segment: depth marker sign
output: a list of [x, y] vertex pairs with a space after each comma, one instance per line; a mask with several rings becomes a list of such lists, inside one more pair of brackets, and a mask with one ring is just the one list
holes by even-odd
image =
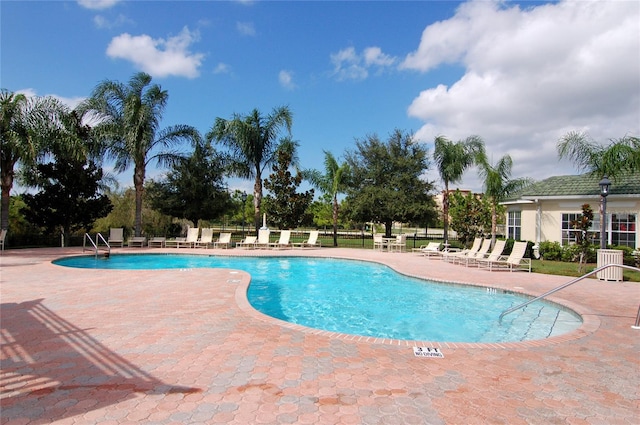
[[418, 357], [444, 358], [444, 354], [437, 348], [427, 347], [413, 347], [414, 354], [417, 358]]

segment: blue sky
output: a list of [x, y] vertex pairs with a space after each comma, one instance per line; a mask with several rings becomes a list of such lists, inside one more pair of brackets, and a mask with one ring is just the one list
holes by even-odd
[[[558, 161], [555, 147], [558, 139], [569, 130], [586, 131], [598, 142], [640, 133], [640, 3], [634, 1], [506, 2], [482, 1], [459, 2], [361, 1], [342, 2], [242, 1], [4, 1], [0, 4], [1, 42], [0, 86], [38, 96], [53, 95], [74, 106], [104, 79], [126, 82], [135, 72], [145, 71], [170, 94], [162, 125], [190, 124], [206, 134], [217, 117], [230, 118], [234, 113], [245, 114], [256, 108], [267, 115], [276, 106], [288, 105], [294, 114], [293, 138], [299, 142], [301, 167], [323, 169], [323, 149], [341, 158], [346, 149], [354, 149], [354, 140], [376, 132], [383, 139], [396, 128], [412, 132], [432, 150], [434, 137], [441, 134], [456, 141], [477, 134], [485, 140], [488, 154], [495, 161], [509, 153], [514, 161], [513, 177], [529, 177], [539, 180], [553, 175], [577, 173], [571, 164]], [[482, 187], [475, 170], [468, 171], [460, 187], [480, 191]], [[252, 182], [232, 181], [229, 187], [252, 191]], [[118, 176], [124, 186], [131, 186], [131, 170]], [[155, 178], [164, 171], [148, 169], [148, 177]], [[426, 176], [440, 185], [433, 170]]]

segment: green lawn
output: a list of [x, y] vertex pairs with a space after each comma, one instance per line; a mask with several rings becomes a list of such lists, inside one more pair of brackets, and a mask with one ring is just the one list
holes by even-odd
[[[596, 263], [590, 263], [583, 266], [582, 272], [578, 272], [579, 266], [577, 263], [564, 262], [544, 260], [534, 260], [532, 263], [532, 272], [555, 275], [559, 275], [577, 277], [594, 270], [596, 267]], [[628, 270], [623, 270], [623, 278], [625, 281], [640, 282], [640, 272], [636, 272]]]

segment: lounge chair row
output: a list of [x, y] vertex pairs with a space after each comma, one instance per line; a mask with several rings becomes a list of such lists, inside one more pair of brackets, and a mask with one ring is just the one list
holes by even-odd
[[[145, 246], [162, 248], [166, 247], [185, 248], [230, 248], [232, 245], [232, 233], [228, 232], [222, 232], [217, 240], [213, 240], [214, 229], [210, 228], [203, 228], [201, 232], [199, 228], [189, 228], [186, 237], [177, 238], [168, 240], [164, 237], [155, 237], [151, 238], [147, 241], [147, 237], [133, 237], [129, 239], [128, 244], [131, 247], [143, 247]], [[260, 229], [258, 237], [252, 236], [248, 236], [242, 241], [237, 243], [235, 247], [247, 249], [276, 248], [313, 247], [320, 247], [322, 243], [318, 240], [319, 232], [315, 231], [310, 232], [309, 238], [303, 242], [297, 243], [290, 242], [291, 230], [285, 230], [281, 231], [279, 240], [272, 242], [270, 240], [270, 230], [266, 229]], [[123, 228], [110, 228], [109, 245], [113, 247], [124, 247]]]
[[527, 242], [514, 242], [512, 250], [509, 255], [501, 255], [505, 247], [506, 241], [498, 239], [490, 253], [491, 239], [475, 238], [474, 242], [471, 248], [456, 252], [448, 251], [440, 251], [440, 243], [436, 242], [432, 242], [415, 250], [420, 254], [428, 258], [435, 257], [456, 264], [463, 264], [468, 267], [475, 266], [482, 269], [493, 270], [503, 270], [508, 269], [509, 271], [524, 270], [531, 272], [531, 258], [524, 258], [527, 246]]

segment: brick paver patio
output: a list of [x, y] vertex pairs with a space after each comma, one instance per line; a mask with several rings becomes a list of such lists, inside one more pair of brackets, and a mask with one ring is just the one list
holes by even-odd
[[[640, 301], [640, 284], [584, 281], [551, 297], [583, 315], [584, 326], [569, 334], [543, 341], [503, 344], [456, 344], [383, 340], [327, 333], [291, 325], [261, 315], [249, 306], [244, 295], [250, 278], [245, 272], [211, 269], [156, 271], [115, 271], [72, 269], [51, 265], [52, 258], [82, 253], [79, 249], [8, 250], [0, 257], [1, 335], [1, 424], [127, 424], [142, 423], [165, 424], [578, 424], [640, 424], [640, 330], [632, 329]], [[538, 294], [568, 281], [568, 278], [524, 273], [490, 272], [429, 260], [410, 253], [382, 253], [369, 250], [327, 249], [276, 251], [156, 249], [152, 252], [199, 253], [229, 255], [293, 255], [326, 256], [380, 261], [406, 274]], [[445, 358], [415, 358], [412, 347], [417, 344], [442, 348]], [[122, 248], [116, 252], [142, 252], [146, 250]]]

